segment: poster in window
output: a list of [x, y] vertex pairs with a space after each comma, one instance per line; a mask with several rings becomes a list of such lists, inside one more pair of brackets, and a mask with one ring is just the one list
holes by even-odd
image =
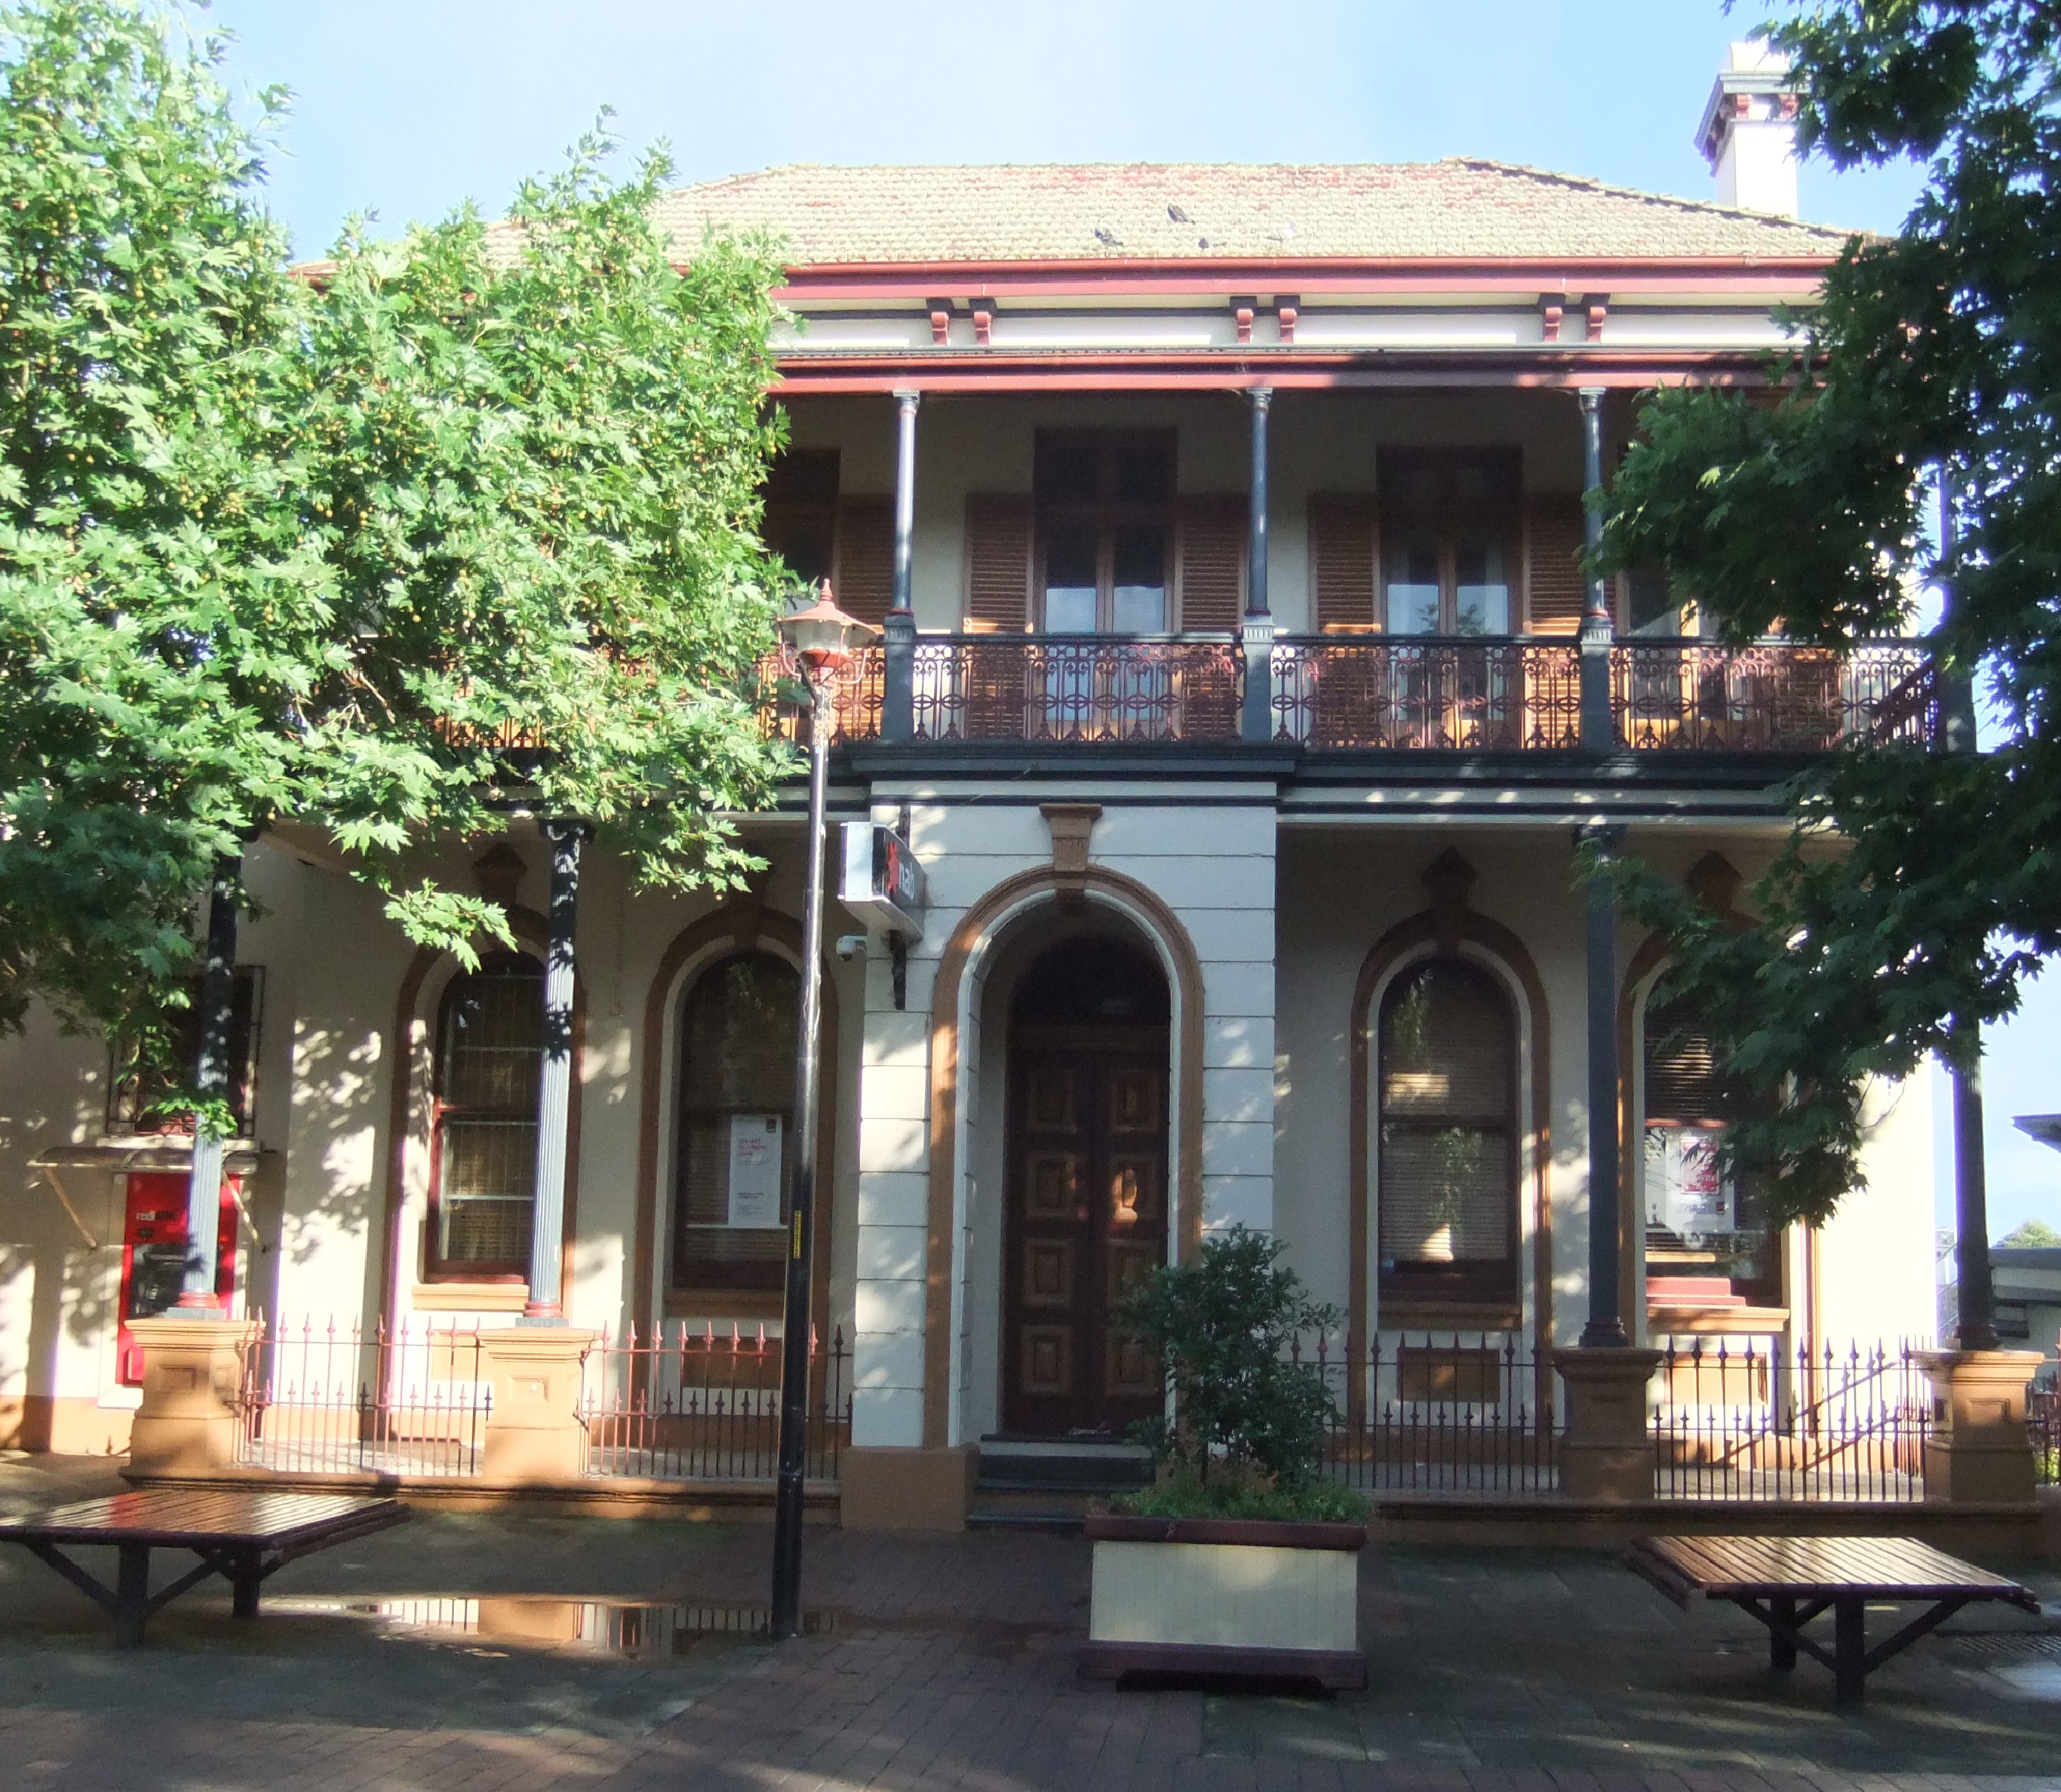
[[1722, 1129], [1648, 1125], [1644, 1135], [1648, 1218], [1679, 1235], [1729, 1234], [1735, 1230], [1731, 1186], [1721, 1171], [1719, 1158]]
[[781, 1115], [738, 1114], [730, 1117], [726, 1225], [734, 1229], [778, 1229], [782, 1224], [780, 1186], [783, 1120]]

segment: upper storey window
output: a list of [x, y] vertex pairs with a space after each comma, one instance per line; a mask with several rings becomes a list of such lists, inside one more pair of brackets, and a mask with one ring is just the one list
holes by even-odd
[[1383, 546], [1383, 621], [1390, 634], [1506, 635], [1512, 631], [1519, 522], [1519, 462], [1515, 453], [1425, 451], [1383, 454], [1379, 462]]
[[1035, 481], [1039, 563], [1038, 626], [1047, 633], [1140, 634], [1164, 633], [1169, 627], [1175, 442], [1171, 432], [1040, 430], [1036, 438]]

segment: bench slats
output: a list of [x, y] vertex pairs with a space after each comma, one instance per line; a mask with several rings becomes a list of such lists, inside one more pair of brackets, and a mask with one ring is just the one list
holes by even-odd
[[134, 1542], [173, 1546], [212, 1547], [231, 1542], [268, 1548], [286, 1546], [342, 1530], [355, 1533], [402, 1522], [406, 1510], [398, 1499], [246, 1489], [146, 1489], [89, 1500], [0, 1522], [0, 1539], [81, 1544]]
[[1647, 1539], [1635, 1546], [1634, 1554], [1675, 1581], [1716, 1598], [1762, 1596], [1830, 1597], [1842, 1594], [1881, 1599], [1928, 1600], [1953, 1597], [1996, 1599], [2036, 1610], [2036, 1601], [2018, 1583], [1908, 1538], [1791, 1538], [1676, 1536]]

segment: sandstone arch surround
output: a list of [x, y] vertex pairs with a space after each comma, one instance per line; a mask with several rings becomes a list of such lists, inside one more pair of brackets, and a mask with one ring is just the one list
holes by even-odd
[[997, 950], [1023, 925], [1067, 902], [1103, 910], [1128, 922], [1159, 960], [1172, 998], [1170, 1132], [1173, 1150], [1172, 1239], [1180, 1260], [1192, 1262], [1199, 1251], [1203, 1224], [1203, 979], [1200, 959], [1184, 926], [1163, 900], [1136, 879], [1101, 867], [1064, 872], [1047, 866], [1020, 874], [992, 888], [959, 919], [940, 958], [933, 1000], [930, 1067], [927, 1228], [924, 1309], [922, 1442], [930, 1450], [958, 1445], [952, 1395], [960, 1380], [959, 1341], [963, 1330], [964, 1246], [971, 1166], [965, 1122], [972, 1091], [962, 1072], [961, 1042], [972, 1026], [981, 974]]

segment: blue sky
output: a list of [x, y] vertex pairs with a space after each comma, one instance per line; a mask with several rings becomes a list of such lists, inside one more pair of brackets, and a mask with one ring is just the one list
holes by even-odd
[[[1713, 0], [1591, 0], [1573, 9], [1524, 0], [1306, 0], [1287, 7], [1207, 0], [1042, 0], [1026, 9], [834, 0], [216, 0], [206, 18], [234, 34], [228, 72], [240, 89], [284, 82], [294, 99], [270, 169], [270, 201], [306, 256], [322, 252], [348, 214], [368, 211], [387, 230], [442, 214], [468, 197], [498, 213], [522, 175], [549, 168], [606, 104], [630, 149], [667, 139], [682, 182], [787, 162], [1174, 160], [1359, 161], [1481, 155], [1702, 198], [1711, 180], [1691, 140], [1725, 44], [1765, 15], [1759, 0], [1727, 15]], [[1987, 1084], [1993, 1234], [2031, 1216], [2061, 1227], [2061, 1156], [2014, 1131], [2012, 1114], [2061, 1110], [2061, 979], [2051, 979], [2015, 1022], [1990, 1034]], [[1908, 169], [1847, 174], [1806, 166], [1803, 215], [1856, 227], [1895, 229], [1918, 184]], [[1943, 1213], [1947, 1142], [1943, 1084], [1939, 1090]]]

